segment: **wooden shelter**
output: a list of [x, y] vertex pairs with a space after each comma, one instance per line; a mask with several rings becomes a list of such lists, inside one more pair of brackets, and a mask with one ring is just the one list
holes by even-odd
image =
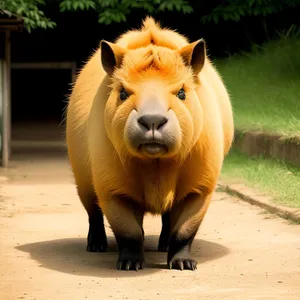
[[12, 31], [19, 31], [19, 32], [23, 30], [24, 23], [23, 19], [8, 12], [4, 10], [0, 9], [0, 77], [0, 127], [1, 143], [0, 147], [1, 151], [1, 167], [7, 167], [10, 156], [11, 148], [11, 81], [11, 39], [10, 39]]

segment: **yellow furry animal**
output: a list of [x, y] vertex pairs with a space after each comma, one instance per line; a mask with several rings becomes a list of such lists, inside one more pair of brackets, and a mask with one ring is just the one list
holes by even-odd
[[172, 30], [163, 28], [149, 16], [143, 22], [141, 29], [129, 31], [122, 35], [113, 43], [104, 40], [79, 73], [71, 94], [66, 115], [66, 134], [69, 157], [79, 196], [89, 216], [89, 228], [87, 246], [87, 251], [100, 252], [107, 251], [107, 240], [103, 222], [103, 215], [106, 217], [114, 233], [118, 245], [119, 253], [117, 264], [119, 270], [136, 270], [143, 268], [144, 256], [143, 244], [144, 240], [143, 219], [145, 213], [160, 214], [162, 218], [162, 228], [159, 240], [158, 251], [168, 251], [167, 262], [170, 268], [196, 270], [197, 262], [191, 257], [190, 247], [209, 206], [222, 166], [224, 157], [229, 151], [233, 138], [233, 117], [230, 99], [222, 80], [206, 54], [205, 41], [201, 39], [191, 43], [183, 36]]

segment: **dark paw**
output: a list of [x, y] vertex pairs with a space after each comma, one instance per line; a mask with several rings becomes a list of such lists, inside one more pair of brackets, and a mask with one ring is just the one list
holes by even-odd
[[167, 252], [169, 244], [169, 233], [164, 231], [165, 230], [162, 230], [159, 240], [158, 247], [158, 251], [161, 252]]
[[158, 248], [158, 252], [167, 252], [168, 248], [168, 244], [164, 242], [159, 242]]
[[169, 234], [163, 231], [162, 230], [159, 240], [158, 247], [158, 251], [161, 252], [167, 252], [169, 243], [168, 244], [169, 240]]
[[189, 246], [186, 246], [178, 252], [172, 257], [169, 251], [168, 256], [168, 265], [170, 269], [189, 270], [193, 270], [193, 271], [197, 269], [197, 263], [191, 256]]
[[133, 270], [138, 271], [139, 269], [143, 269], [143, 264], [144, 260], [142, 255], [136, 254], [127, 253], [123, 253], [122, 255], [121, 253], [117, 263], [117, 269], [120, 270], [127, 270], [125, 271]]
[[108, 246], [104, 244], [105, 245], [101, 244], [91, 244], [93, 243], [87, 245], [87, 251], [90, 252], [107, 252], [107, 250]]
[[91, 233], [89, 233], [88, 238], [87, 247], [87, 251], [90, 252], [107, 252], [108, 245], [106, 236], [103, 236], [103, 234], [99, 236], [99, 234], [97, 235], [95, 235]]
[[195, 260], [189, 259], [177, 259], [175, 258], [168, 263], [169, 269], [189, 270], [193, 270], [193, 271], [197, 269], [197, 263]]
[[162, 224], [163, 224], [161, 233], [159, 238], [158, 249], [159, 252], [167, 252], [169, 247], [170, 229], [170, 218], [169, 213], [164, 213], [166, 214], [162, 215]]
[[143, 262], [141, 261], [132, 261], [128, 260], [122, 261], [124, 260], [118, 260], [117, 265], [117, 269], [120, 270], [127, 270], [125, 271], [133, 270], [138, 271], [139, 269], [143, 269]]

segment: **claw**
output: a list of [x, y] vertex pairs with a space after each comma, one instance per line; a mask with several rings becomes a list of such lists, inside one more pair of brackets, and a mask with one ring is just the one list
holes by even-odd
[[177, 263], [180, 270], [183, 271], [184, 267], [183, 262], [182, 261], [178, 261]]
[[173, 260], [168, 263], [169, 269], [172, 269], [174, 267], [175, 269], [184, 270], [193, 270], [193, 271], [197, 269], [197, 262], [193, 260], [183, 260], [179, 259], [177, 260]]
[[123, 270], [122, 269], [123, 262], [122, 261], [118, 261], [117, 265], [117, 269], [119, 270]]
[[138, 271], [139, 269], [143, 269], [143, 262], [139, 261], [133, 262], [129, 260], [124, 260], [126, 261], [119, 260], [117, 263], [117, 269], [120, 270], [127, 270], [125, 271], [133, 270]]
[[135, 267], [135, 271], [138, 271], [139, 270], [139, 266], [136, 262]]
[[103, 252], [107, 252], [107, 247], [103, 245], [95, 245], [91, 243], [87, 245], [86, 250], [89, 252], [96, 252], [98, 253]]
[[185, 261], [184, 264], [186, 269], [190, 269], [191, 270], [192, 269], [191, 262], [189, 261]]
[[129, 261], [127, 262], [125, 267], [126, 271], [129, 271], [131, 266], [131, 261]]
[[197, 269], [197, 264], [194, 260], [192, 263], [191, 261], [191, 268], [193, 271]]
[[138, 261], [138, 262], [135, 263], [135, 270], [138, 271], [139, 269], [143, 269], [143, 263]]

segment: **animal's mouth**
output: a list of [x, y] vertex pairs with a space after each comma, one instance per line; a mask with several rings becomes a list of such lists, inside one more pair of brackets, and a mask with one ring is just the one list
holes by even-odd
[[152, 142], [150, 142], [144, 143], [139, 146], [139, 150], [146, 154], [151, 156], [153, 155], [157, 155], [166, 153], [168, 150], [167, 146], [164, 144], [154, 141]]

